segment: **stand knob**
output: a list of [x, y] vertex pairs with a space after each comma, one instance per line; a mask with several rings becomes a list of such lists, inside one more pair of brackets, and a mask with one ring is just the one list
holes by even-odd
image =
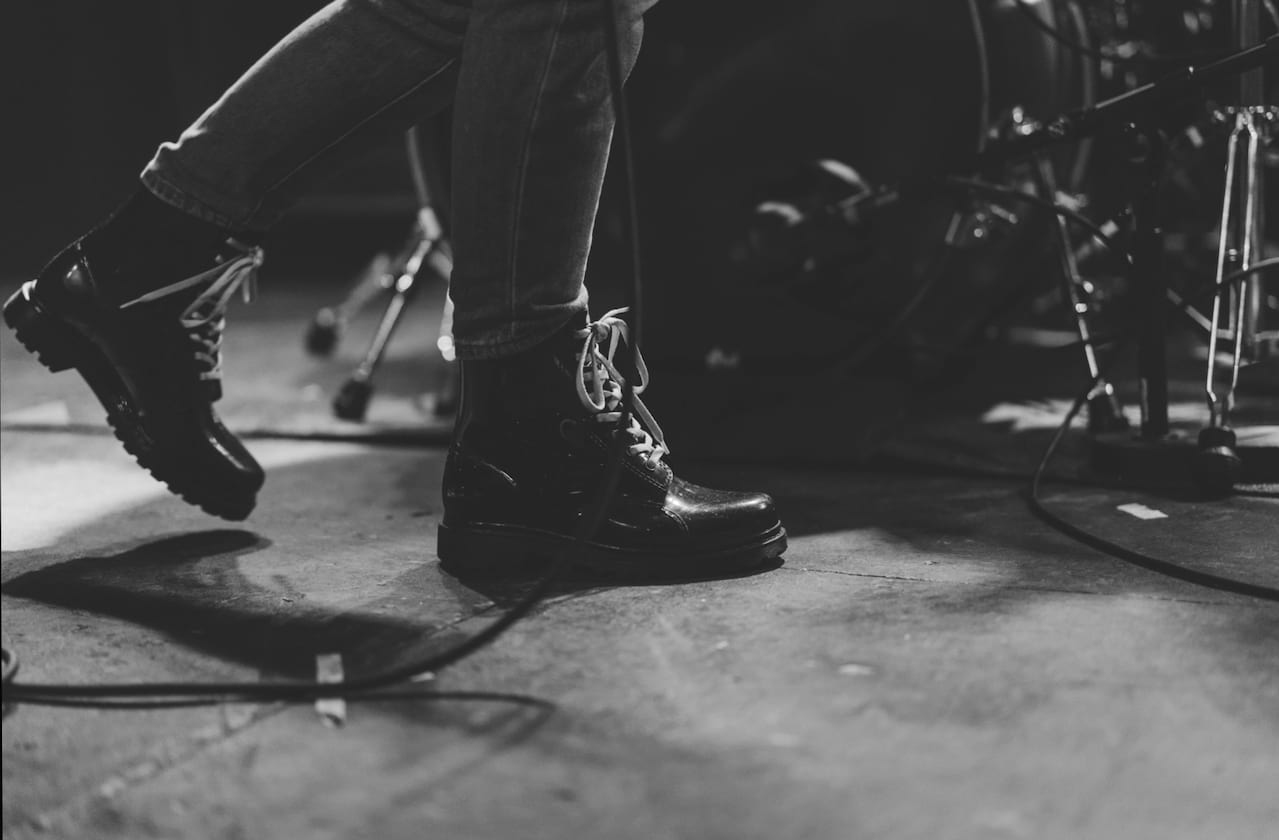
[[1221, 497], [1229, 494], [1240, 477], [1242, 460], [1236, 451], [1237, 439], [1235, 432], [1227, 427], [1211, 426], [1201, 430], [1198, 437], [1198, 451], [1193, 458], [1192, 471], [1195, 484], [1208, 497]]

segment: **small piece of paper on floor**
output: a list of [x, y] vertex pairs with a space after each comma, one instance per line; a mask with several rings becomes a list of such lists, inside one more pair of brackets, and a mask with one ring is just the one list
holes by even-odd
[[[344, 681], [342, 658], [340, 654], [322, 654], [316, 656], [316, 678], [318, 683], [339, 683]], [[320, 698], [315, 701], [315, 708], [327, 725], [336, 727], [341, 726], [346, 722], [347, 709], [345, 699], [340, 697]]]
[[1139, 519], [1146, 520], [1168, 518], [1168, 515], [1156, 509], [1151, 508], [1139, 503], [1128, 503], [1130, 504], [1119, 505], [1117, 509], [1121, 511], [1129, 514]]

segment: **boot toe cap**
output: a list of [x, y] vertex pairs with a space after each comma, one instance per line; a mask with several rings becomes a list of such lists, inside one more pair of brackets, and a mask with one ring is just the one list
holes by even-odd
[[747, 539], [770, 532], [780, 527], [780, 521], [773, 499], [767, 493], [718, 490], [675, 479], [667, 494], [665, 510], [680, 521], [691, 536], [706, 538]]

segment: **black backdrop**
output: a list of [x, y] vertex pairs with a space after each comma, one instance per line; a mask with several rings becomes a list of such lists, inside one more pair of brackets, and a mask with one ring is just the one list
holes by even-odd
[[266, 49], [319, 4], [316, 0], [214, 0], [24, 0], [4, 3], [0, 15], [0, 77], [4, 100], [0, 146], [3, 192], [0, 201], [0, 236], [6, 272], [31, 273], [55, 250], [117, 204], [136, 185], [136, 177], [160, 141], [173, 137]]
[[[848, 160], [874, 179], [894, 178], [918, 162], [962, 154], [971, 144], [977, 116], [976, 60], [966, 4], [952, 0], [793, 0], [746, 4], [736, 0], [665, 0], [650, 14], [646, 44], [632, 86], [651, 308], [667, 329], [649, 337], [656, 353], [700, 354], [707, 342], [699, 327], [718, 311], [743, 311], [746, 331], [761, 327], [751, 305], [787, 320], [810, 317], [764, 295], [748, 301], [726, 259], [751, 206], [805, 160], [826, 155]], [[5, 272], [22, 276], [123, 199], [158, 141], [172, 137], [263, 51], [320, 4], [312, 0], [194, 2], [186, 0], [42, 0], [5, 4], [0, 29], [4, 42], [3, 216], [0, 220]], [[591, 280], [600, 307], [623, 300], [616, 236], [616, 178], [608, 185]], [[399, 139], [372, 154], [386, 165], [361, 166], [355, 190], [407, 192]], [[1004, 74], [996, 82], [1028, 84], [1035, 74]]]

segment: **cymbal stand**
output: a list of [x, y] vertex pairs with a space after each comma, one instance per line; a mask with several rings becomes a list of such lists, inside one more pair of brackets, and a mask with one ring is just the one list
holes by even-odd
[[[1062, 282], [1066, 300], [1069, 305], [1089, 376], [1096, 383], [1088, 397], [1088, 430], [1094, 434], [1128, 429], [1128, 422], [1123, 412], [1113, 385], [1102, 374], [1088, 316], [1094, 308], [1092, 299], [1095, 289], [1092, 283], [1081, 275], [1077, 250], [1069, 224], [1063, 216], [1056, 215], [1053, 219]], [[1043, 198], [1054, 201], [1061, 201], [1070, 198], [1059, 190], [1052, 160], [1045, 154], [1035, 155], [1033, 174], [1038, 190]]]
[[[1132, 226], [1128, 259], [1133, 290], [1142, 315], [1138, 328], [1138, 374], [1141, 391], [1141, 429], [1136, 439], [1124, 435], [1096, 436], [1094, 452], [1107, 453], [1098, 459], [1130, 475], [1168, 473], [1162, 461], [1185, 462], [1185, 450], [1170, 436], [1166, 341], [1167, 281], [1163, 271], [1164, 247], [1157, 217], [1159, 181], [1167, 155], [1167, 140], [1156, 119], [1162, 106], [1215, 79], [1240, 76], [1261, 67], [1279, 51], [1279, 36], [1271, 36], [1262, 43], [1244, 45], [1231, 55], [1201, 67], [1189, 67], [1160, 80], [1040, 125], [1036, 124], [990, 145], [978, 160], [988, 164], [1033, 157], [1058, 143], [1079, 139], [1116, 126], [1123, 129], [1129, 167]], [[1225, 290], [1221, 290], [1214, 311], [1207, 389], [1212, 401], [1212, 418], [1187, 466], [1201, 490], [1214, 494], [1228, 492], [1240, 475], [1243, 461], [1225, 424], [1231, 407], [1247, 330], [1249, 294], [1244, 289], [1234, 299], [1234, 350], [1230, 388], [1220, 397], [1215, 392], [1216, 344]], [[1222, 255], [1237, 250], [1243, 267], [1260, 259], [1259, 175], [1246, 177], [1240, 194], [1233, 193], [1240, 142], [1244, 141], [1245, 162], [1255, 164], [1261, 135], [1256, 122], [1265, 109], [1245, 105], [1237, 116], [1237, 131], [1232, 137], [1222, 234]], [[1274, 447], [1259, 447], [1252, 457], [1268, 478], [1273, 469]], [[1231, 226], [1237, 202], [1242, 202], [1243, 226]], [[1238, 249], [1229, 248], [1231, 236], [1241, 237]], [[1219, 260], [1218, 281], [1226, 269]], [[1242, 6], [1252, 0], [1236, 0]]]
[[[1263, 315], [1262, 278], [1254, 274], [1232, 289], [1221, 285], [1224, 278], [1235, 271], [1247, 269], [1265, 258], [1262, 170], [1260, 155], [1277, 112], [1262, 105], [1264, 93], [1260, 70], [1240, 75], [1238, 103], [1225, 113], [1234, 123], [1228, 139], [1213, 300], [1204, 388], [1210, 423], [1199, 432], [1195, 470], [1198, 483], [1210, 493], [1225, 493], [1235, 483], [1242, 467], [1236, 435], [1230, 424], [1243, 361], [1255, 361], [1269, 348], [1261, 324]], [[1260, 40], [1260, 3], [1256, 0], [1234, 0], [1236, 48], [1251, 47]], [[1223, 336], [1230, 342], [1228, 370], [1222, 375], [1223, 362], [1218, 348]]]

